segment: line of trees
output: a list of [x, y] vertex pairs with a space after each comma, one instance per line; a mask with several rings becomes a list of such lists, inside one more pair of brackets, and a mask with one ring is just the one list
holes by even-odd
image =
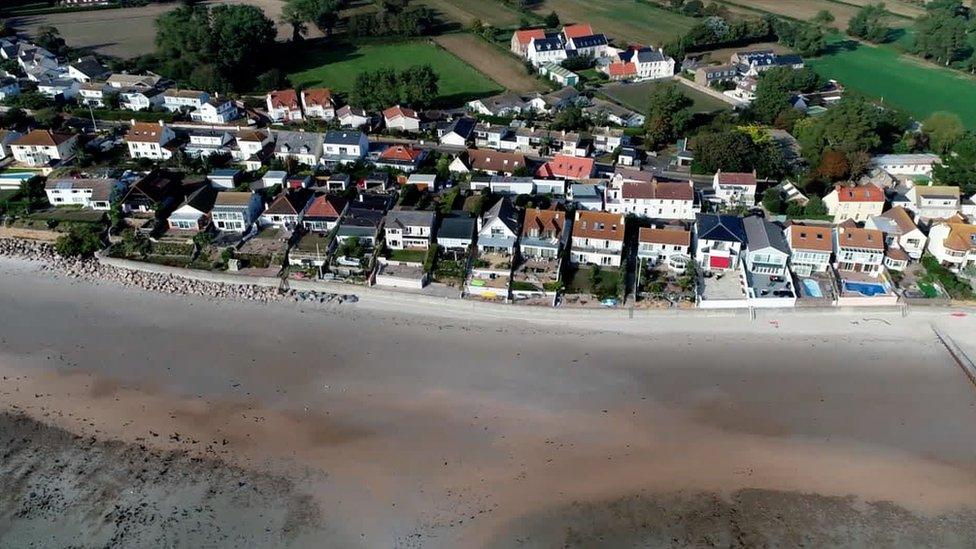
[[363, 108], [377, 110], [387, 108], [397, 104], [418, 108], [426, 108], [432, 105], [438, 96], [439, 77], [430, 65], [416, 65], [400, 71], [385, 68], [372, 71], [361, 72], [357, 77], [351, 96], [351, 103]]
[[378, 11], [370, 13], [362, 13], [354, 15], [348, 20], [348, 32], [351, 37], [384, 36], [406, 37], [421, 36], [428, 35], [436, 22], [433, 10], [425, 6], [410, 6], [410, 0], [378, 0]]
[[882, 43], [890, 40], [891, 30], [887, 24], [887, 20], [889, 15], [883, 3], [865, 5], [859, 9], [855, 16], [850, 19], [847, 31], [849, 35], [876, 43]]
[[933, 0], [926, 5], [926, 14], [918, 18], [915, 23], [915, 37], [912, 52], [924, 58], [944, 65], [976, 73], [976, 21], [971, 8], [964, 6], [960, 0]]
[[785, 19], [769, 14], [762, 17], [749, 18], [714, 16], [707, 17], [699, 21], [681, 38], [666, 45], [664, 49], [667, 54], [676, 59], [682, 59], [687, 52], [703, 51], [720, 47], [750, 44], [775, 40], [792, 48], [804, 56], [813, 56], [822, 53], [826, 47], [826, 24], [832, 20], [828, 14], [817, 14], [810, 23]]

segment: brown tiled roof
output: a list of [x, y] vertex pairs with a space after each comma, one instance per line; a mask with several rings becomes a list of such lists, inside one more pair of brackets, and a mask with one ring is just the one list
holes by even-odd
[[740, 185], [749, 185], [753, 186], [757, 185], [756, 173], [754, 172], [749, 173], [737, 172], [718, 172], [718, 180], [719, 184]]
[[288, 89], [286, 90], [279, 90], [270, 92], [269, 97], [272, 108], [299, 109], [299, 101], [297, 92], [293, 89]]
[[581, 23], [583, 24], [574, 24], [568, 25], [563, 28], [563, 34], [568, 39], [580, 37], [590, 36], [594, 34], [593, 30], [590, 24]]
[[664, 228], [645, 228], [640, 228], [638, 236], [639, 242], [646, 243], [685, 246], [690, 246], [691, 232], [685, 229], [676, 227]]
[[174, 88], [169, 88], [163, 92], [163, 95], [167, 97], [198, 98], [205, 92], [198, 90], [193, 90]]
[[305, 214], [305, 218], [338, 218], [347, 203], [342, 197], [331, 195], [322, 195], [315, 198]]
[[515, 32], [516, 39], [521, 45], [528, 45], [533, 38], [541, 39], [545, 37], [545, 29], [523, 29]]
[[562, 231], [565, 221], [565, 212], [556, 210], [544, 210], [536, 208], [526, 208], [525, 213], [522, 235], [529, 235], [531, 229], [537, 229], [540, 231], [554, 230], [557, 239]]
[[659, 182], [655, 181], [650, 183], [639, 183], [627, 182], [622, 185], [621, 194], [623, 198], [636, 199], [688, 200], [694, 200], [694, 191], [690, 183], [668, 182]]
[[838, 198], [839, 202], [884, 202], [885, 200], [883, 189], [874, 185], [869, 184], [855, 187], [836, 185], [835, 188], [838, 194]]
[[573, 228], [573, 237], [590, 238], [622, 241], [624, 237], [624, 215], [611, 213], [585, 210], [579, 210], [576, 214], [576, 218]]
[[266, 132], [261, 130], [245, 129], [240, 131], [236, 134], [236, 138], [241, 141], [264, 142], [268, 137]]
[[226, 191], [222, 191], [217, 193], [215, 204], [217, 206], [240, 206], [247, 205], [250, 201], [253, 193], [247, 192]]
[[912, 220], [908, 212], [903, 207], [899, 206], [890, 209], [882, 214], [882, 216], [891, 219], [899, 228], [903, 234], [906, 234], [917, 229], [916, 225]]
[[286, 215], [297, 215], [304, 207], [311, 195], [311, 191], [304, 189], [281, 192], [263, 213], [269, 214]]
[[35, 129], [14, 141], [11, 145], [44, 146], [57, 146], [65, 142], [74, 137], [72, 134], [59, 133], [48, 130]]
[[909, 256], [903, 249], [899, 248], [890, 248], [886, 251], [885, 255], [895, 260], [900, 261], [909, 261]]
[[789, 242], [791, 249], [798, 250], [807, 250], [827, 252], [832, 251], [832, 227], [828, 226], [811, 225], [807, 225], [799, 223], [792, 223], [789, 228]]
[[472, 170], [504, 172], [511, 172], [521, 167], [526, 166], [525, 156], [520, 153], [504, 152], [489, 150], [473, 149], [469, 149], [467, 153], [470, 164]]
[[394, 161], [413, 162], [417, 160], [423, 152], [421, 149], [417, 149], [410, 146], [398, 145], [389, 147], [381, 153], [380, 158], [383, 160]]
[[949, 223], [950, 231], [944, 242], [944, 246], [955, 251], [965, 252], [971, 249], [976, 249], [976, 225], [972, 225], [961, 223]]
[[884, 235], [880, 230], [859, 228], [855, 227], [843, 227], [837, 229], [838, 232], [839, 246], [843, 248], [862, 248], [878, 250], [884, 250]]
[[303, 94], [306, 106], [322, 106], [324, 107], [333, 106], [332, 93], [330, 89], [326, 88], [315, 88], [313, 89], [307, 89], [302, 92]]
[[396, 105], [383, 111], [383, 115], [385, 119], [392, 119], [397, 117], [412, 118], [418, 118], [416, 111]]
[[959, 187], [953, 186], [928, 186], [920, 185], [915, 187], [916, 195], [920, 197], [947, 197], [959, 199], [960, 195], [960, 191]]
[[125, 136], [125, 142], [138, 142], [159, 143], [164, 128], [157, 123], [139, 122], [135, 122], [129, 129]]

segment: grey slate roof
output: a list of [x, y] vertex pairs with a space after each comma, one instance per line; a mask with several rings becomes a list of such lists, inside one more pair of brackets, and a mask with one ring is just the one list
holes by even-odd
[[503, 197], [494, 204], [484, 215], [485, 225], [495, 218], [499, 218], [513, 233], [517, 233], [518, 225], [518, 219], [517, 214], [511, 202], [507, 197]]
[[324, 143], [344, 145], [358, 145], [362, 136], [362, 133], [357, 131], [346, 131], [332, 130], [325, 133], [323, 141]]
[[473, 236], [475, 225], [475, 219], [468, 217], [451, 217], [443, 220], [438, 231], [438, 238], [455, 239], [466, 239], [471, 240]]
[[[275, 143], [275, 152], [280, 153], [295, 153], [316, 155], [321, 152], [322, 144], [322, 134], [311, 132], [285, 131], [274, 131]], [[307, 152], [301, 152], [303, 147], [307, 148]]]
[[696, 214], [697, 238], [703, 239], [732, 242], [747, 243], [747, 236], [743, 224], [742, 218], [736, 216], [719, 214]]
[[751, 216], [744, 219], [742, 222], [746, 235], [749, 249], [754, 250], [770, 247], [789, 255], [789, 247], [786, 241], [783, 231], [775, 224], [757, 216]]
[[434, 213], [430, 211], [402, 210], [394, 210], [387, 213], [385, 225], [388, 227], [393, 226], [404, 228], [408, 226], [415, 227], [432, 227], [434, 220]]

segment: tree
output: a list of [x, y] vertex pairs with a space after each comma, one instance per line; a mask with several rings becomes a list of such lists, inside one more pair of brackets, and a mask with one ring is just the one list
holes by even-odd
[[672, 82], [655, 87], [650, 96], [644, 129], [646, 143], [652, 147], [659, 148], [675, 141], [680, 133], [687, 127], [692, 117], [691, 107], [694, 102], [683, 94], [677, 84]]
[[755, 170], [759, 177], [777, 179], [782, 178], [789, 170], [781, 148], [764, 131], [750, 132], [743, 129], [735, 128], [697, 135], [693, 140], [693, 146], [695, 157], [691, 170], [695, 173], [713, 173], [719, 170], [730, 172], [750, 172]]
[[976, 45], [970, 40], [973, 28], [972, 12], [957, 0], [938, 0], [926, 4], [926, 14], [916, 19], [913, 52], [923, 57], [948, 66], [961, 61], [965, 68], [976, 68]]
[[804, 209], [804, 213], [809, 216], [820, 216], [827, 215], [828, 211], [826, 206], [818, 195], [811, 195]]
[[64, 55], [67, 51], [66, 43], [60, 34], [59, 30], [55, 27], [50, 25], [44, 25], [37, 28], [35, 42], [39, 46], [57, 55]]
[[826, 10], [820, 10], [811, 20], [811, 22], [819, 26], [827, 26], [835, 21], [835, 17], [830, 11]]
[[558, 112], [551, 123], [550, 128], [557, 131], [569, 131], [582, 130], [589, 127], [589, 120], [585, 115], [579, 106], [572, 105]]
[[850, 19], [847, 31], [850, 35], [867, 40], [871, 42], [879, 43], [887, 41], [889, 37], [890, 31], [886, 23], [888, 14], [883, 3], [865, 5], [859, 9], [855, 16]]
[[55, 249], [58, 254], [64, 257], [88, 257], [92, 255], [102, 247], [102, 241], [100, 235], [100, 226], [92, 224], [75, 224], [70, 226], [68, 232], [59, 237], [55, 243]]
[[560, 19], [558, 15], [555, 11], [551, 11], [544, 19], [544, 23], [547, 28], [555, 28], [559, 27], [560, 23]]
[[928, 137], [932, 148], [938, 153], [943, 155], [949, 152], [952, 148], [965, 134], [965, 129], [959, 116], [953, 113], [947, 112], [936, 112], [924, 120], [922, 130]]
[[848, 178], [851, 172], [850, 164], [846, 156], [843, 152], [832, 150], [825, 150], [819, 164], [818, 173], [823, 177], [831, 181], [836, 181]]
[[779, 189], [775, 187], [770, 187], [763, 192], [762, 199], [762, 204], [766, 211], [773, 214], [777, 214], [782, 213], [783, 204]]
[[303, 40], [308, 31], [306, 14], [302, 10], [299, 0], [290, 0], [283, 5], [280, 18], [280, 22], [292, 26], [292, 42], [299, 42]]
[[400, 71], [384, 68], [359, 73], [351, 97], [352, 103], [368, 109], [384, 109], [396, 104], [425, 108], [430, 106], [437, 100], [439, 88], [439, 76], [430, 65], [416, 65]]
[[933, 176], [940, 183], [945, 185], [958, 186], [963, 193], [967, 195], [976, 192], [976, 135], [968, 134], [959, 140], [948, 154], [943, 155], [941, 164], [934, 164], [933, 169]]
[[819, 162], [824, 151], [828, 149], [842, 152], [850, 159], [853, 152], [874, 152], [888, 149], [900, 138], [908, 124], [908, 118], [904, 115], [878, 106], [862, 97], [854, 95], [848, 95], [836, 105], [830, 109], [822, 116], [815, 118], [808, 118], [798, 121], [794, 128], [794, 133], [802, 147], [803, 155], [814, 165]]

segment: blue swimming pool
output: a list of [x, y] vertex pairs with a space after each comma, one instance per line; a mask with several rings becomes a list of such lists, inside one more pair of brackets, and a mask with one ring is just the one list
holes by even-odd
[[876, 283], [857, 282], [847, 281], [843, 281], [843, 287], [846, 292], [859, 293], [865, 296], [870, 297], [887, 293], [886, 287], [882, 284]]
[[820, 286], [815, 280], [811, 279], [802, 279], [802, 283], [806, 293], [809, 297], [816, 298], [822, 298], [823, 296]]

